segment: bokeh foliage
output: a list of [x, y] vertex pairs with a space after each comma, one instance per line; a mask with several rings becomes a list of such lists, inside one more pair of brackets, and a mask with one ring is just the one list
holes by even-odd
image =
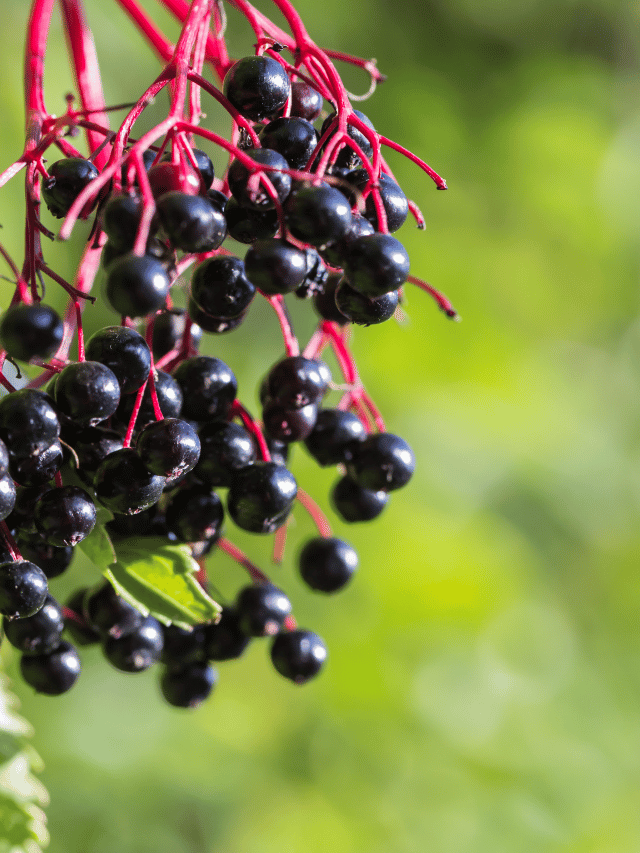
[[[640, 143], [637, 7], [619, 0], [498, 2], [382, 0], [300, 0], [299, 10], [320, 45], [376, 57], [389, 79], [363, 107], [378, 128], [425, 157], [450, 183], [442, 194], [414, 167], [391, 154], [395, 174], [426, 213], [426, 233], [406, 225], [399, 235], [409, 249], [414, 270], [451, 296], [464, 321], [450, 324], [419, 291], [408, 290], [407, 323], [356, 330], [355, 345], [361, 374], [389, 424], [415, 447], [419, 472], [375, 525], [337, 528], [361, 553], [361, 572], [350, 588], [334, 600], [305, 593], [293, 567], [296, 550], [312, 528], [299, 512], [285, 564], [273, 577], [290, 591], [299, 621], [325, 636], [332, 657], [320, 680], [299, 690], [272, 673], [259, 642], [240, 663], [223, 666], [216, 698], [194, 714], [174, 712], [159, 701], [155, 672], [133, 679], [111, 670], [95, 649], [83, 654], [84, 674], [73, 692], [57, 700], [36, 696], [17, 679], [14, 684], [46, 764], [52, 853], [276, 853], [362, 853], [636, 853], [640, 846], [640, 641], [638, 637], [640, 324], [638, 318]], [[154, 60], [114, 5], [89, 1], [110, 103], [131, 100], [155, 74]], [[281, 351], [272, 317], [259, 307], [239, 331], [206, 346], [233, 366], [248, 405], [255, 405], [256, 382]], [[19, 48], [27, 4], [1, 0], [0, 73], [3, 82], [2, 163], [8, 164], [21, 151], [22, 119]], [[63, 60], [60, 24], [55, 20], [47, 79], [48, 104], [59, 112], [71, 83]], [[15, 182], [0, 192], [2, 240], [17, 256], [21, 250], [20, 184]], [[302, 487], [325, 496], [335, 476], [316, 469], [299, 449], [292, 465]], [[223, 557], [212, 562], [212, 579], [228, 598], [245, 578]], [[52, 246], [49, 257], [70, 275], [81, 239], [73, 246]], [[249, 51], [249, 34], [232, 12], [229, 27], [235, 55]], [[82, 562], [53, 592], [88, 582], [91, 570]], [[269, 542], [237, 536], [255, 559], [267, 561]], [[89, 331], [115, 319], [105, 309], [88, 312]], [[312, 330], [307, 311], [296, 310], [296, 327], [303, 339]], [[362, 92], [365, 81], [347, 68], [349, 89]], [[3, 649], [8, 671], [15, 674], [16, 655]], [[218, 128], [219, 113], [211, 107], [208, 126]]]

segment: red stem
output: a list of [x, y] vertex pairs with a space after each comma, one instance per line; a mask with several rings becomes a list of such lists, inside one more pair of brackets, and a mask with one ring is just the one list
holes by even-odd
[[127, 448], [130, 446], [137, 418], [141, 407], [144, 394], [148, 380], [145, 380], [144, 384], [141, 386], [136, 395], [136, 399], [123, 444], [123, 448]]
[[242, 421], [244, 426], [254, 437], [259, 447], [260, 455], [262, 460], [267, 462], [271, 461], [270, 453], [264, 436], [257, 422], [253, 419], [248, 411], [238, 400], [234, 400], [231, 409], [230, 417], [239, 417]]
[[237, 563], [247, 570], [254, 582], [259, 583], [270, 583], [269, 578], [249, 560], [239, 548], [225, 538], [220, 538], [217, 543], [218, 548], [225, 552]]
[[23, 559], [17, 543], [11, 534], [5, 520], [0, 523], [0, 533], [14, 561], [18, 561]]
[[280, 294], [269, 296], [259, 291], [267, 300], [277, 315], [279, 323], [281, 328], [286, 350], [288, 356], [297, 356], [300, 352], [298, 341], [293, 331], [284, 301], [284, 297]]
[[306, 492], [298, 487], [297, 500], [309, 514], [317, 528], [319, 535], [325, 538], [330, 538], [332, 534], [331, 528], [329, 522], [319, 506]]
[[417, 286], [432, 296], [442, 311], [450, 318], [456, 320], [460, 319], [457, 312], [447, 297], [442, 294], [426, 282], [411, 275], [407, 277], [407, 281]]

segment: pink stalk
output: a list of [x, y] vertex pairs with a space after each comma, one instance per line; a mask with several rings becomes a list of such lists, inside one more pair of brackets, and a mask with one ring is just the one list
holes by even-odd
[[147, 379], [145, 381], [136, 394], [136, 399], [123, 444], [124, 449], [130, 446], [137, 418], [141, 407], [144, 394], [148, 381]]
[[174, 46], [164, 35], [154, 23], [139, 6], [136, 0], [116, 0], [133, 21], [163, 62], [168, 62], [172, 56], [174, 51]]
[[84, 334], [82, 324], [82, 315], [80, 303], [76, 300], [74, 303], [78, 341], [78, 361], [81, 362], [85, 360]]
[[439, 190], [446, 190], [447, 186], [446, 181], [441, 177], [425, 162], [407, 149], [395, 142], [381, 135], [379, 137], [381, 144], [385, 145], [402, 154], [417, 165], [431, 177]]
[[407, 277], [407, 281], [417, 286], [432, 296], [442, 311], [450, 318], [456, 320], [460, 319], [457, 312], [449, 300], [442, 294], [426, 282], [411, 275]]
[[1, 521], [0, 524], [0, 535], [4, 541], [14, 561], [19, 561], [23, 559], [20, 550], [7, 525], [5, 521]]
[[277, 315], [281, 328], [286, 350], [288, 356], [297, 356], [300, 352], [298, 341], [293, 331], [284, 301], [284, 297], [280, 294], [269, 296], [259, 291], [267, 300]]
[[255, 583], [270, 583], [269, 578], [249, 560], [241, 550], [226, 538], [220, 538], [217, 543], [218, 548], [227, 554], [237, 563], [247, 571]]
[[302, 489], [298, 488], [297, 497], [298, 502], [303, 506], [313, 521], [317, 529], [320, 536], [326, 538], [330, 538], [332, 534], [330, 525], [326, 517], [317, 503]]
[[259, 425], [251, 416], [247, 409], [236, 399], [231, 406], [230, 417], [240, 417], [246, 430], [252, 434], [258, 445], [261, 459], [267, 462], [271, 461], [271, 457], [266, 440]]
[[59, 470], [55, 475], [54, 477], [54, 481], [57, 488], [62, 488], [63, 486], [63, 482], [61, 474]]

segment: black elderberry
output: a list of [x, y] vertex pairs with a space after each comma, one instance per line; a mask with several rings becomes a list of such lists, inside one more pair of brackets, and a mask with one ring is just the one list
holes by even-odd
[[10, 466], [11, 477], [19, 484], [25, 486], [40, 486], [52, 479], [59, 470], [63, 461], [63, 450], [59, 440], [55, 440], [49, 447], [45, 448], [36, 455], [24, 457], [13, 457]]
[[247, 635], [253, 637], [272, 636], [280, 631], [287, 616], [291, 614], [291, 604], [284, 592], [271, 583], [262, 583], [245, 587], [238, 594], [235, 605], [240, 629]]
[[173, 374], [182, 391], [184, 399], [182, 415], [186, 418], [197, 421], [222, 420], [226, 418], [237, 392], [237, 380], [230, 368], [219, 359], [207, 356], [196, 356], [182, 362], [176, 369]]
[[49, 210], [55, 218], [60, 218], [66, 216], [77, 197], [86, 186], [100, 174], [93, 163], [84, 159], [71, 157], [54, 162], [48, 169], [49, 177], [43, 181], [42, 190], [43, 198]]
[[87, 359], [98, 362], [110, 368], [118, 380], [122, 393], [127, 393], [135, 391], [147, 380], [151, 365], [151, 356], [149, 348], [144, 338], [136, 331], [124, 326], [110, 326], [102, 329], [90, 337], [86, 345], [86, 355]]
[[74, 548], [70, 546], [57, 547], [49, 544], [38, 534], [34, 534], [27, 536], [20, 536], [18, 542], [23, 558], [34, 563], [41, 568], [48, 580], [58, 577], [65, 572], [72, 562], [74, 554]]
[[295, 294], [298, 298], [304, 299], [313, 297], [317, 293], [322, 292], [325, 284], [329, 276], [329, 272], [318, 252], [315, 248], [309, 247], [304, 250], [307, 258], [307, 271], [304, 279], [301, 285], [296, 289]]
[[103, 647], [104, 653], [109, 662], [117, 669], [127, 672], [134, 673], [145, 671], [159, 660], [162, 652], [163, 642], [163, 635], [161, 626], [155, 618], [148, 615], [136, 629], [118, 638], [108, 637], [105, 641]]
[[204, 425], [200, 430], [201, 451], [199, 461], [194, 471], [196, 477], [211, 486], [229, 486], [236, 471], [251, 465], [256, 459], [256, 451], [253, 439], [244, 427], [236, 423], [212, 422]]
[[4, 633], [11, 645], [25, 654], [46, 654], [57, 648], [61, 641], [64, 627], [64, 621], [62, 609], [56, 600], [51, 595], [47, 595], [45, 602], [38, 612], [29, 617], [13, 620], [3, 619], [3, 626]]
[[211, 187], [215, 176], [214, 165], [209, 156], [203, 151], [201, 149], [193, 148], [192, 151], [201, 177], [205, 188], [208, 191]]
[[136, 445], [137, 452], [147, 468], [154, 474], [174, 479], [193, 469], [197, 463], [200, 455], [200, 440], [197, 433], [189, 423], [181, 419], [166, 418], [161, 421], [149, 424], [139, 434]]
[[173, 247], [187, 252], [199, 253], [211, 251], [218, 248], [222, 243], [226, 235], [226, 221], [221, 211], [210, 203], [206, 197], [190, 195], [182, 192], [173, 191], [164, 194], [157, 200], [157, 214]]
[[173, 624], [168, 626], [163, 626], [163, 649], [160, 662], [172, 666], [181, 666], [204, 661], [206, 657], [205, 639], [206, 635], [206, 625], [197, 625], [188, 630]]
[[143, 614], [122, 598], [108, 581], [103, 581], [97, 588], [92, 591], [85, 593], [81, 605], [81, 611], [88, 624], [104, 637], [109, 637], [117, 639], [139, 628], [142, 624], [144, 618]]
[[268, 449], [271, 457], [271, 461], [276, 464], [281, 465], [286, 467], [290, 454], [291, 444], [274, 439], [266, 435]]
[[367, 326], [387, 321], [394, 315], [399, 303], [399, 293], [395, 290], [375, 298], [370, 298], [351, 286], [347, 280], [343, 279], [337, 286], [334, 297], [337, 309], [352, 322], [361, 325]]
[[238, 614], [235, 608], [225, 606], [221, 611], [219, 622], [205, 626], [205, 649], [206, 657], [210, 660], [218, 661], [235, 659], [240, 657], [250, 643], [251, 637], [240, 628]]
[[[349, 146], [345, 144], [338, 154], [334, 164], [338, 168], [344, 168], [353, 169], [361, 163], [361, 159]], [[373, 153], [373, 146], [361, 130], [357, 129], [353, 124], [347, 124], [347, 134], [362, 150], [367, 157], [371, 157]], [[358, 118], [373, 131], [375, 132], [374, 126], [365, 114], [358, 110], [353, 110], [354, 114]], [[329, 127], [336, 117], [336, 113], [332, 112], [324, 121], [320, 133], [321, 137], [329, 128]], [[337, 129], [333, 132], [337, 133]]]
[[352, 219], [350, 228], [344, 237], [334, 243], [327, 246], [322, 249], [322, 256], [327, 263], [334, 267], [342, 267], [344, 257], [351, 242], [359, 237], [375, 233], [375, 229], [369, 220], [360, 215], [352, 213]]
[[254, 121], [273, 116], [283, 107], [290, 93], [291, 84], [284, 68], [275, 58], [264, 56], [248, 56], [235, 63], [226, 74], [223, 83], [223, 92], [232, 104], [241, 114]]
[[83, 612], [83, 604], [88, 592], [87, 588], [80, 588], [74, 592], [67, 602], [65, 616], [65, 630], [72, 638], [75, 643], [84, 646], [96, 644], [100, 641], [100, 634], [87, 622]]
[[[241, 206], [262, 211], [274, 208], [275, 203], [259, 176], [259, 170], [249, 168], [237, 158], [231, 165], [228, 172], [229, 190]], [[271, 167], [263, 172], [272, 184], [280, 203], [286, 199], [291, 190], [292, 181], [290, 176], [283, 171], [290, 168], [288, 161], [279, 153], [269, 148], [250, 149], [244, 153], [260, 166]]]
[[192, 298], [203, 311], [217, 318], [228, 319], [237, 317], [247, 309], [255, 294], [255, 285], [246, 277], [243, 259], [232, 256], [217, 256], [206, 260], [196, 268], [192, 279], [191, 290]]
[[364, 488], [349, 477], [345, 476], [338, 480], [334, 487], [331, 497], [335, 510], [342, 519], [348, 522], [370, 521], [376, 518], [384, 509], [388, 501], [388, 493], [381, 490], [372, 490]]
[[289, 443], [303, 440], [309, 436], [315, 424], [317, 416], [317, 405], [313, 403], [299, 408], [289, 408], [276, 400], [268, 400], [263, 408], [262, 417], [265, 432], [270, 438]]
[[37, 655], [23, 655], [20, 664], [21, 673], [24, 680], [38, 692], [47, 695], [60, 695], [68, 691], [75, 683], [81, 671], [81, 663], [76, 650], [72, 644], [63, 640], [58, 647], [47, 654]]
[[113, 261], [108, 267], [106, 285], [106, 296], [112, 308], [122, 316], [135, 317], [142, 317], [158, 310], [164, 305], [170, 286], [170, 280], [164, 267], [159, 260], [147, 255], [140, 257], [130, 253]]
[[10, 530], [19, 530], [20, 534], [30, 534], [36, 532], [34, 518], [35, 506], [37, 502], [46, 492], [50, 490], [50, 484], [40, 486], [18, 486], [16, 489], [16, 496], [14, 508], [10, 515], [5, 519]]
[[159, 199], [164, 193], [176, 191], [194, 195], [200, 193], [200, 176], [189, 163], [175, 164], [171, 162], [162, 161], [151, 167], [148, 172], [149, 182], [155, 199]]
[[85, 361], [67, 365], [58, 376], [55, 388], [55, 400], [60, 412], [66, 415], [79, 425], [94, 426], [114, 414], [120, 400], [120, 388], [117, 378], [110, 368], [96, 361]]
[[212, 205], [220, 210], [224, 215], [229, 200], [228, 196], [219, 190], [213, 189], [208, 189], [206, 196]]
[[254, 242], [259, 239], [266, 239], [274, 236], [278, 230], [279, 224], [276, 210], [257, 210], [240, 206], [235, 199], [231, 197], [225, 209], [225, 216], [229, 236], [240, 243], [247, 244]]
[[358, 556], [355, 550], [347, 543], [340, 539], [332, 537], [327, 538], [317, 537], [308, 541], [304, 546], [299, 557], [299, 569], [301, 577], [311, 589], [327, 593], [333, 593], [343, 588], [350, 580], [358, 566]]
[[209, 314], [205, 312], [198, 306], [194, 300], [190, 298], [188, 302], [188, 312], [191, 319], [205, 332], [212, 334], [223, 334], [233, 330], [242, 324], [247, 315], [248, 309], [231, 318], [217, 317]]
[[119, 514], [135, 514], [155, 504], [161, 498], [166, 478], [151, 473], [133, 448], [125, 448], [108, 456], [99, 467], [95, 477], [95, 486], [96, 496], [104, 506]]
[[35, 357], [47, 359], [56, 353], [62, 341], [64, 333], [63, 323], [58, 313], [50, 306], [39, 303], [29, 304], [16, 304], [7, 309], [0, 323], [0, 346], [5, 349], [10, 357], [22, 361], [28, 361]]
[[7, 447], [11, 447], [11, 452], [17, 456], [28, 456], [42, 451], [60, 436], [60, 424], [51, 397], [42, 391], [31, 389], [22, 389], [0, 398], [0, 437]]
[[62, 435], [71, 444], [78, 459], [78, 474], [87, 482], [91, 482], [97, 469], [107, 456], [123, 448], [123, 437], [115, 431], [102, 426], [81, 428], [71, 436]]
[[317, 676], [326, 662], [327, 650], [323, 640], [313, 632], [301, 629], [297, 629], [293, 631], [280, 633], [274, 639], [270, 651], [271, 659], [276, 670], [282, 675], [297, 684], [302, 684]]
[[14, 509], [16, 501], [16, 487], [11, 475], [6, 474], [0, 478], [0, 522], [10, 516]]
[[289, 245], [278, 239], [268, 239], [254, 242], [250, 247], [245, 257], [245, 272], [250, 281], [263, 292], [268, 295], [284, 294], [292, 292], [303, 283], [307, 270], [307, 264], [306, 255], [304, 251]]
[[111, 197], [105, 206], [102, 218], [102, 226], [109, 239], [111, 245], [120, 253], [128, 252], [133, 248], [138, 228], [141, 220], [143, 209], [142, 199], [137, 195], [125, 194], [118, 194]]
[[299, 356], [289, 356], [276, 363], [271, 369], [267, 377], [266, 391], [269, 397], [290, 408], [301, 408], [311, 403], [319, 402], [327, 391], [330, 376], [325, 365], [317, 359], [311, 359]]
[[361, 293], [371, 298], [376, 298], [399, 288], [405, 281], [409, 273], [410, 265], [409, 258], [405, 248], [396, 238], [389, 234], [376, 233], [358, 238], [350, 243], [344, 259], [345, 274], [350, 284]]
[[348, 317], [343, 314], [336, 305], [335, 296], [338, 287], [343, 278], [342, 274], [330, 274], [321, 292], [314, 294], [313, 299], [313, 305], [316, 312], [322, 319], [336, 323], [341, 326], [350, 322]]
[[57, 547], [73, 546], [87, 537], [94, 528], [96, 520], [96, 509], [92, 499], [83, 489], [73, 486], [52, 489], [45, 493], [36, 504], [34, 514], [37, 529], [48, 543]]
[[303, 170], [316, 147], [319, 137], [311, 122], [299, 117], [280, 117], [270, 122], [261, 132], [260, 139], [263, 148], [274, 150], [283, 156], [292, 169]]
[[232, 480], [227, 499], [227, 506], [230, 517], [242, 529], [256, 533], [271, 533], [284, 524], [291, 510], [297, 494], [297, 482], [289, 470], [285, 467], [272, 462], [257, 462], [237, 472]]
[[[378, 184], [381, 199], [386, 215], [388, 232], [394, 232], [402, 226], [407, 218], [409, 210], [407, 197], [397, 183], [388, 175], [381, 173]], [[348, 182], [361, 191], [363, 191], [369, 182], [368, 173], [363, 169], [356, 169], [347, 176]], [[378, 223], [378, 216], [376, 210], [373, 192], [370, 192], [365, 201], [365, 216], [377, 229]], [[352, 205], [356, 202], [355, 195], [350, 198]]]
[[198, 542], [220, 537], [224, 516], [224, 512], [222, 504], [217, 494], [206, 487], [196, 486], [178, 492], [166, 508], [166, 520], [168, 528], [176, 535], [179, 541], [186, 542]]
[[[174, 309], [170, 311], [164, 311], [156, 315], [154, 319], [152, 342], [153, 357], [157, 360], [172, 350], [180, 348], [184, 335], [187, 313], [182, 309]], [[189, 342], [196, 350], [202, 338], [202, 330], [197, 324], [191, 323], [189, 333]]]
[[336, 409], [326, 408], [319, 411], [313, 431], [305, 441], [306, 448], [317, 462], [323, 466], [334, 465], [347, 462], [351, 457], [354, 451], [364, 439], [366, 434], [365, 428], [359, 418], [352, 413]]
[[285, 217], [292, 235], [301, 241], [320, 247], [343, 239], [350, 229], [352, 217], [351, 206], [342, 192], [326, 183], [319, 186], [303, 186], [291, 194], [285, 206]]
[[[183, 404], [183, 396], [180, 387], [174, 378], [163, 370], [158, 370], [155, 380], [155, 388], [161, 413], [166, 418], [175, 418], [180, 416]], [[149, 384], [143, 394], [142, 402], [136, 422], [136, 429], [139, 430], [156, 419]], [[118, 423], [127, 426], [134, 410], [136, 395], [130, 394], [122, 397], [115, 416]]]
[[41, 569], [29, 561], [17, 560], [0, 564], [0, 613], [11, 619], [17, 619], [31, 616], [38, 612], [45, 602], [48, 593], [47, 578]]
[[171, 667], [165, 670], [160, 680], [160, 686], [163, 697], [171, 706], [185, 708], [195, 708], [202, 704], [210, 695], [217, 682], [217, 670], [208, 664], [196, 662], [177, 667]]
[[291, 115], [305, 119], [310, 122], [315, 121], [321, 113], [323, 105], [323, 99], [319, 92], [304, 81], [297, 80], [292, 82], [291, 87]]
[[407, 485], [415, 469], [415, 457], [409, 445], [399, 436], [388, 433], [380, 433], [367, 436], [355, 449], [347, 467], [348, 475], [366, 489], [392, 491]]

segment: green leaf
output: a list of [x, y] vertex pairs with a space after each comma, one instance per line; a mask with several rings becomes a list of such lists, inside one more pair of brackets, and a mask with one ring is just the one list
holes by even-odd
[[116, 562], [107, 568], [104, 573], [123, 597], [144, 613], [149, 613], [165, 624], [174, 623], [183, 627], [216, 619], [221, 608], [202, 588], [194, 576], [199, 566], [192, 557], [188, 546], [167, 543], [166, 539], [159, 537], [145, 537], [135, 541], [127, 540], [116, 543]]
[[78, 543], [78, 546], [92, 563], [101, 571], [102, 571], [116, 561], [116, 552], [110, 537], [106, 529], [105, 525], [113, 516], [109, 511], [103, 508], [99, 508], [97, 512], [97, 521], [91, 533], [85, 539]]

